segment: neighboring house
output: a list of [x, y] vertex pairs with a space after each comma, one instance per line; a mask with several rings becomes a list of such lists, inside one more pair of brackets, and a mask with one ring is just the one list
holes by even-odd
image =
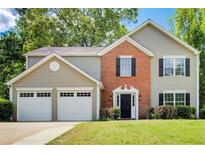
[[199, 113], [199, 52], [195, 49], [180, 40], [168, 32], [152, 21], [148, 20], [128, 34], [107, 47], [46, 47], [35, 50], [26, 54], [26, 62], [27, 70], [22, 73], [8, 82], [10, 89], [10, 98], [14, 105], [14, 120], [21, 121], [47, 121], [84, 120], [95, 120], [99, 118], [100, 108], [107, 107], [119, 107], [121, 110], [121, 118], [141, 119], [146, 117], [147, 109], [161, 105], [189, 105], [195, 107], [197, 112], [197, 118]]

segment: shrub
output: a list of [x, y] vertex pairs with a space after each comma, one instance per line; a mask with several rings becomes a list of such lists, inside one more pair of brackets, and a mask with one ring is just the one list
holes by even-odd
[[189, 119], [193, 119], [193, 115], [195, 118], [194, 114], [195, 116], [195, 108], [194, 108], [190, 106], [185, 106], [179, 105], [181, 106], [176, 106], [177, 110], [177, 118]]
[[201, 119], [205, 119], [205, 108], [201, 108], [200, 111], [200, 117]]
[[102, 108], [100, 111], [100, 119], [98, 120], [107, 120], [114, 119], [114, 112], [113, 108]]
[[149, 110], [149, 119], [154, 119], [155, 115], [155, 110], [152, 106]]
[[172, 119], [176, 118], [177, 112], [177, 110], [175, 106], [159, 106], [156, 111], [156, 113], [158, 113], [159, 118], [162, 119]]
[[156, 112], [156, 113], [153, 114], [153, 119], [160, 119], [160, 114]]
[[196, 118], [195, 114], [191, 114], [190, 117], [190, 119], [196, 119]]
[[120, 108], [115, 108], [114, 111], [114, 119], [119, 119], [120, 117], [121, 111], [120, 113]]
[[11, 120], [12, 110], [12, 103], [8, 100], [0, 98], [0, 121], [10, 121]]

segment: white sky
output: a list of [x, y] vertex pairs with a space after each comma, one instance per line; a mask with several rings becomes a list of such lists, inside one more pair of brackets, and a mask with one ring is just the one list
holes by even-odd
[[15, 26], [16, 15], [14, 15], [12, 11], [9, 9], [0, 9], [0, 32], [3, 32]]

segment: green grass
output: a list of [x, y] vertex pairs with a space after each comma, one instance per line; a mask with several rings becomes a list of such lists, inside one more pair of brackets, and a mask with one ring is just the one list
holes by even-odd
[[47, 144], [70, 144], [68, 145], [78, 144], [82, 145], [89, 144], [93, 144], [108, 145], [131, 144], [131, 145], [136, 144], [142, 145], [143, 144], [201, 144], [205, 144], [205, 121], [201, 120], [142, 120], [138, 121], [117, 121], [95, 122], [89, 122], [80, 124], [71, 130], [51, 141]]

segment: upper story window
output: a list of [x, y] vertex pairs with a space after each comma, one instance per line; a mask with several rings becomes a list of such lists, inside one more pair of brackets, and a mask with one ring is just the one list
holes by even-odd
[[128, 77], [131, 76], [131, 65], [132, 67], [131, 62], [131, 58], [120, 58], [120, 76]]
[[187, 56], [164, 56], [164, 57], [159, 59], [159, 76], [171, 76], [176, 77], [174, 76], [179, 77], [190, 76], [190, 59], [188, 58], [184, 58]]
[[132, 56], [119, 56], [119, 58], [116, 58], [116, 76], [124, 77], [128, 77], [135, 76], [136, 74], [136, 58], [132, 58]]
[[185, 58], [164, 58], [164, 76], [185, 76]]

